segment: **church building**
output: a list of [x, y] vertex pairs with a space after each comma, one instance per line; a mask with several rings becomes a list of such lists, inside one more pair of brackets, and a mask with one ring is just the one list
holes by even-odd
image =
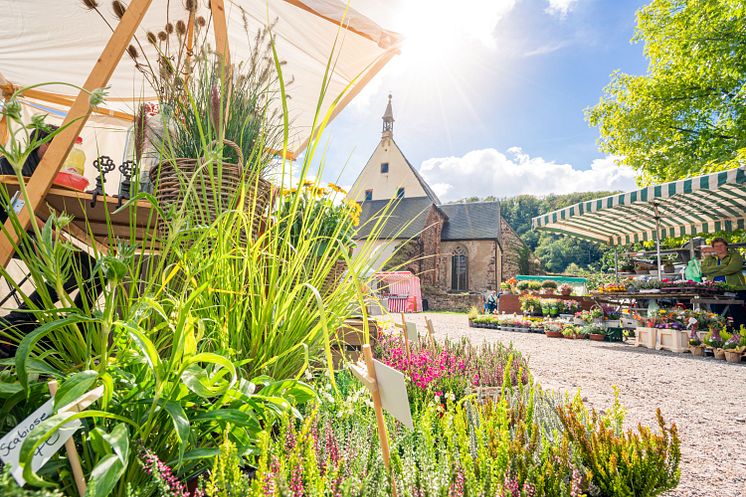
[[383, 127], [381, 139], [350, 191], [349, 197], [360, 203], [362, 210], [357, 238], [359, 245], [369, 237], [376, 224], [382, 225], [382, 231], [376, 238], [375, 260], [386, 269], [396, 268], [407, 269], [418, 275], [424, 287], [449, 292], [482, 292], [499, 288], [500, 282], [518, 274], [528, 272], [529, 251], [514, 231], [501, 217], [499, 202], [484, 202], [444, 204], [414, 167], [410, 163], [394, 140], [393, 130], [394, 120], [390, 94], [383, 118]]

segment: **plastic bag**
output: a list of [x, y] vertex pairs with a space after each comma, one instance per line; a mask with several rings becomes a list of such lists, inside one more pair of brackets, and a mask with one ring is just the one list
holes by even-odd
[[702, 281], [701, 262], [697, 259], [691, 259], [688, 263], [684, 272], [685, 279], [700, 282]]

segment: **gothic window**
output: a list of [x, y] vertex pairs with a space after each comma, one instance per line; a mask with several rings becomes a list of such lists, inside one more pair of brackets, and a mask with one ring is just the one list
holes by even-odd
[[397, 191], [397, 195], [396, 198], [399, 199], [404, 198], [405, 193], [405, 189], [404, 187], [400, 187]]
[[372, 201], [373, 190], [366, 190], [365, 193], [365, 201]]
[[460, 291], [464, 291], [468, 290], [468, 255], [466, 251], [463, 247], [458, 247], [452, 252], [451, 261], [451, 274], [452, 280], [451, 284], [452, 290]]
[[380, 170], [380, 171], [382, 174], [390, 172], [389, 171], [389, 163], [387, 162], [383, 162], [385, 163], [381, 163]]

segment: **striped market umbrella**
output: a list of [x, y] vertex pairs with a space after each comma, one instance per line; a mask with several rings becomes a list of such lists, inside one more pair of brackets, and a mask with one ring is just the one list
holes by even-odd
[[651, 240], [658, 242], [663, 238], [746, 229], [746, 167], [742, 166], [734, 169], [647, 187], [634, 191], [582, 202], [532, 219], [533, 228], [564, 234], [611, 245], [622, 245]]

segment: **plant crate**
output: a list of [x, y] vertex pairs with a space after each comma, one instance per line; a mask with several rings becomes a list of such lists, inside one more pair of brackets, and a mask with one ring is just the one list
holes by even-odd
[[623, 328], [619, 327], [611, 327], [606, 329], [606, 341], [613, 342], [623, 342]]
[[658, 329], [650, 327], [636, 327], [636, 341], [635, 346], [640, 347], [640, 346], [648, 348], [655, 349], [657, 344], [657, 335]]
[[658, 337], [657, 350], [667, 350], [678, 353], [688, 351], [688, 340], [689, 340], [687, 331], [683, 330], [667, 329], [658, 329]]
[[724, 350], [725, 358], [727, 362], [732, 363], [740, 363], [742, 359], [743, 353], [744, 352], [729, 350]]

